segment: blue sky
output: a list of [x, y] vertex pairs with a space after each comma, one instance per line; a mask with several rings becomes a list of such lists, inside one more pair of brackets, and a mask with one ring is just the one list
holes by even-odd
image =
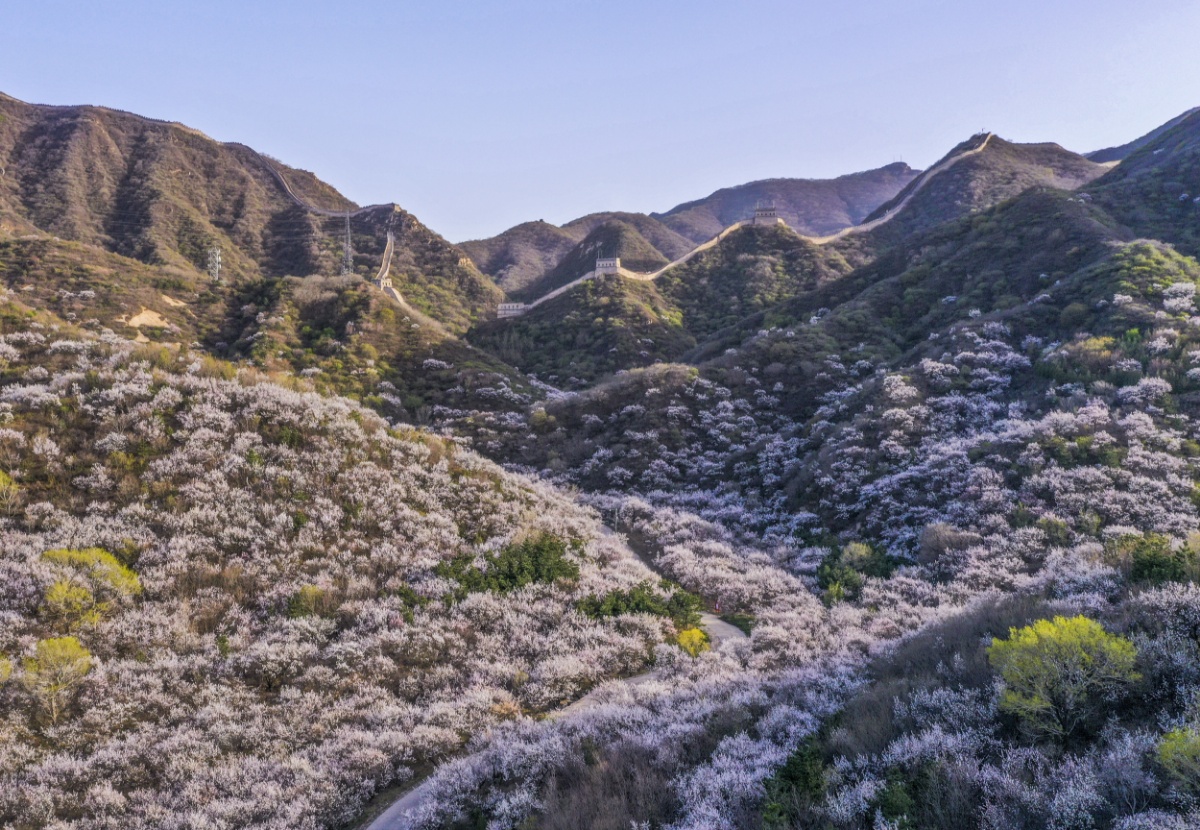
[[980, 127], [1018, 141], [1052, 140], [1079, 151], [1125, 142], [1200, 102], [1200, 72], [1195, 62], [1200, 6], [1195, 0], [1059, 2], [1044, 0], [813, 3], [806, 0], [541, 0], [329, 3], [304, 0], [211, 0], [189, 3], [38, 0], [8, 5], [0, 32], [0, 90], [23, 100], [56, 104], [95, 103], [186, 123], [220, 140], [240, 141], [316, 174], [362, 204], [394, 200], [453, 241], [493, 234], [520, 221], [541, 218], [558, 223], [598, 210], [660, 211], [720, 187], [775, 176], [828, 177], [902, 160], [925, 167]]

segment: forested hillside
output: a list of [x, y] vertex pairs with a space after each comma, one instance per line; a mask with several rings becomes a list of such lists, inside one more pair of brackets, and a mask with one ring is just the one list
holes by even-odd
[[635, 671], [674, 629], [666, 618], [590, 618], [577, 610], [583, 598], [642, 583], [653, 575], [583, 509], [544, 486], [503, 471], [450, 441], [390, 424], [355, 404], [190, 352], [83, 334], [23, 307], [9, 295], [0, 301], [3, 323], [3, 570], [6, 589], [0, 602], [4, 718], [0, 727], [0, 816], [6, 826], [160, 827], [186, 815], [213, 826], [317, 827], [344, 824], [375, 789], [453, 753], [468, 735], [493, 723], [552, 708], [605, 677]]
[[[38, 108], [2, 98], [0, 112], [0, 560], [0, 824], [17, 828], [389, 828], [811, 830], [1181, 830], [1200, 825], [1200, 356], [1198, 115], [1186, 113], [1100, 164], [1057, 147], [974, 135], [923, 176], [897, 165], [795, 193], [835, 193], [847, 221], [885, 220], [841, 235], [790, 225], [739, 227], [653, 280], [613, 274], [581, 283], [511, 319], [496, 319], [502, 295], [528, 299], [578, 278], [601, 252], [647, 272], [685, 254], [752, 191], [735, 189], [664, 215], [598, 214], [560, 228], [536, 222], [458, 249], [394, 205], [353, 215], [351, 269], [342, 273], [337, 211], [354, 208], [316, 178], [181, 127], [96, 108]], [[231, 251], [221, 280], [213, 280], [187, 241]], [[294, 215], [307, 227], [299, 241], [271, 225]], [[409, 815], [371, 821], [401, 795]], [[372, 281], [386, 262], [396, 294]]]
[[[721, 593], [723, 608], [753, 620], [749, 651], [732, 667], [706, 669], [705, 683], [746, 683], [746, 669], [800, 644], [852, 672], [831, 687], [811, 678], [764, 682], [767, 697], [700, 713], [679, 701], [700, 740], [670, 755], [663, 778], [639, 748], [661, 741], [648, 699], [619, 699], [625, 714], [532, 737], [506, 734], [470, 773], [479, 790], [446, 789], [441, 814], [531, 791], [548, 805], [533, 826], [564, 827], [581, 804], [619, 817], [596, 828], [650, 817], [672, 827], [964, 827], [1189, 827], [1196, 779], [1184, 759], [1200, 742], [1193, 701], [1197, 655], [1185, 621], [1196, 613], [1200, 522], [1195, 495], [1200, 441], [1196, 293], [1200, 264], [1163, 241], [1149, 240], [1098, 205], [1132, 180], [1120, 167], [1080, 193], [1038, 187], [888, 244], [844, 276], [816, 279], [704, 344], [694, 365], [655, 366], [619, 375], [589, 390], [547, 402], [525, 425], [490, 423], [478, 446], [592, 493], [612, 518], [640, 538], [672, 540], [655, 551], [657, 565], [692, 590]], [[801, 580], [839, 622], [780, 617], [773, 597], [741, 585], [748, 568], [757, 587]], [[610, 747], [598, 769], [527, 763], [548, 740], [583, 748], [600, 739]], [[1190, 192], [1190, 141], [1178, 134], [1136, 182], [1177, 176]], [[612, 789], [620, 774], [671, 786], [666, 796]], [[1072, 665], [1104, 661], [1103, 676], [1066, 689]], [[726, 263], [710, 271], [734, 282], [737, 270]], [[690, 529], [676, 538], [667, 531], [682, 520]], [[616, 724], [649, 717], [641, 730]], [[811, 264], [787, 272], [796, 280]]]

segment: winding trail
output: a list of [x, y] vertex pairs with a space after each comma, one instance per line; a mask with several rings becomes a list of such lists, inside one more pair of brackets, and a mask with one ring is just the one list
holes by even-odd
[[[825, 236], [812, 236], [797, 234], [800, 238], [817, 245], [823, 245], [853, 235], [869, 232], [889, 222], [902, 211], [924, 188], [932, 178], [966, 159], [982, 153], [995, 134], [988, 132], [979, 146], [962, 152], [941, 162], [918, 176], [912, 188], [902, 201], [874, 220], [845, 228], [833, 234]], [[698, 246], [682, 256], [653, 272], [635, 272], [622, 268], [619, 272], [620, 276], [641, 281], [653, 281], [666, 272], [687, 262], [696, 256], [712, 248], [733, 232], [750, 224], [747, 219], [727, 227], [714, 237]], [[574, 287], [596, 277], [594, 269], [525, 305], [525, 311], [557, 297]]]
[[[361, 830], [413, 830], [413, 814], [433, 795], [433, 780], [431, 776], [416, 784]], [[602, 705], [613, 689], [623, 687], [636, 687], [653, 682], [664, 676], [664, 670], [651, 670], [631, 677], [606, 681], [566, 707], [548, 714], [545, 720], [559, 720], [572, 717]], [[709, 635], [711, 646], [718, 649], [723, 642], [747, 639], [747, 635], [740, 629], [707, 612], [701, 615], [701, 625]]]

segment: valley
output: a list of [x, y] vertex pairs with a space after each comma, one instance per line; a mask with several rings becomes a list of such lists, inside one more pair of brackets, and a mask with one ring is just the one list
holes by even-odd
[[750, 830], [911, 828], [1181, 830], [1197, 824], [1200, 656], [1200, 111], [1191, 110], [1127, 144], [1088, 155], [979, 132], [921, 172], [900, 164], [826, 180], [773, 179], [730, 187], [657, 214], [610, 211], [563, 224], [525, 222], [494, 238], [452, 244], [396, 203], [359, 207], [312, 174], [189, 128], [99, 107], [39, 107], [0, 95], [0, 631], [0, 825], [18, 828], [445, 828]]

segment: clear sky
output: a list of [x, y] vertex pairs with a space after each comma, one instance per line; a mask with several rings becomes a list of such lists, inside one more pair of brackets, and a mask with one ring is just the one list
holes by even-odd
[[220, 140], [240, 141], [316, 174], [361, 204], [395, 201], [453, 241], [493, 234], [520, 221], [542, 218], [557, 224], [597, 210], [659, 211], [725, 186], [767, 177], [829, 177], [903, 160], [922, 168], [981, 127], [1017, 141], [1053, 140], [1079, 152], [1125, 142], [1200, 102], [1200, 4], [1194, 0], [927, 0], [846, 2], [797, 0], [364, 0], [353, 3], [301, 0], [207, 0], [203, 2], [40, 0], [7, 4], [0, 27], [0, 90], [26, 101], [56, 104], [94, 103], [186, 123]]

